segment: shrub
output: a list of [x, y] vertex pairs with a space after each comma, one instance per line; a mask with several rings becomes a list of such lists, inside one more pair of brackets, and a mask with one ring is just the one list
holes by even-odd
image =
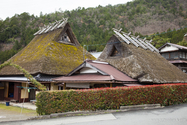
[[45, 115], [53, 113], [58, 113], [70, 111], [85, 110], [98, 110], [115, 109], [119, 109], [121, 105], [122, 106], [131, 105], [150, 104], [154, 104], [158, 103], [162, 105], [170, 105], [174, 104], [187, 102], [187, 84], [183, 84], [180, 83], [176, 84], [153, 85], [152, 85], [137, 87], [126, 87], [106, 88], [90, 89], [78, 90], [74, 90], [52, 91], [47, 91], [41, 92], [36, 96], [37, 100], [36, 104], [37, 108], [37, 113], [41, 115]]

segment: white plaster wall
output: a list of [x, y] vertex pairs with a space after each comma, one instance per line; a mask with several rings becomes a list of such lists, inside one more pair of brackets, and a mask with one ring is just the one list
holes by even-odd
[[173, 51], [180, 50], [178, 48], [171, 46], [166, 46], [160, 50], [160, 52], [164, 52]]

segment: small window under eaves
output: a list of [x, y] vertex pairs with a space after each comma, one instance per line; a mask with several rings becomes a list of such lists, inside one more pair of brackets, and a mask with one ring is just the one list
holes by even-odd
[[72, 43], [71, 42], [71, 41], [68, 35], [67, 34], [66, 32], [65, 34], [61, 36], [59, 41], [66, 42]]
[[67, 29], [65, 33], [64, 33], [60, 36], [58, 41], [59, 43], [63, 43], [68, 44], [75, 45], [75, 44], [72, 38], [71, 39], [71, 35], [68, 29]]
[[117, 50], [115, 46], [114, 45], [111, 53], [110, 56], [113, 57], [120, 56], [120, 52]]

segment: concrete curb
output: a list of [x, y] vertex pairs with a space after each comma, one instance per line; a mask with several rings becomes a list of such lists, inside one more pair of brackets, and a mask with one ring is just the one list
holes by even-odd
[[165, 107], [160, 105], [160, 104], [143, 104], [145, 105], [140, 105], [124, 106], [120, 106], [120, 109], [116, 110], [104, 110], [88, 111], [78, 111], [72, 112], [56, 113], [48, 115], [43, 115], [35, 117], [32, 117], [26, 120], [31, 120], [44, 119], [55, 118], [62, 117], [77, 116], [93, 115], [100, 114], [105, 114], [118, 112], [122, 112], [136, 110], [141, 110], [156, 109]]
[[142, 104], [144, 105], [139, 105], [125, 106], [120, 106], [120, 109], [127, 109], [131, 110], [144, 109], [148, 109], [159, 108], [162, 106], [159, 104]]

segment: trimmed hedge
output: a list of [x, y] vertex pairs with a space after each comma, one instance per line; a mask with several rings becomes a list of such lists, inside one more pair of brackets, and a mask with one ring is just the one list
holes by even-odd
[[153, 85], [137, 87], [126, 87], [106, 88], [92, 89], [78, 90], [74, 90], [52, 91], [44, 91], [39, 93], [36, 98], [37, 98], [36, 107], [37, 105], [37, 113], [40, 115], [45, 115], [53, 113], [58, 113], [71, 111], [84, 110], [99, 110], [114, 109], [118, 109], [121, 107], [119, 106], [131, 105], [150, 104], [154, 104], [158, 103], [162, 105], [170, 105], [174, 104], [187, 102], [187, 84], [183, 84], [179, 83], [177, 84]]

